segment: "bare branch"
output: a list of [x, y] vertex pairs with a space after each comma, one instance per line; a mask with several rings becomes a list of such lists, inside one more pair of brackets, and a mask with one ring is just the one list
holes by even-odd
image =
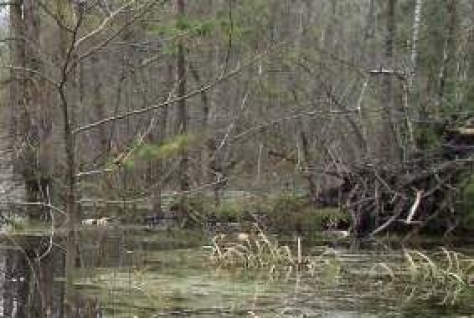
[[74, 45], [76, 48], [78, 47], [85, 41], [96, 35], [105, 29], [107, 25], [113, 21], [115, 17], [116, 17], [122, 12], [130, 7], [135, 1], [130, 1], [112, 13], [106, 18], [102, 21], [102, 23], [94, 30], [82, 37], [77, 40]]
[[188, 99], [197, 95], [201, 94], [206, 91], [210, 90], [215, 87], [222, 82], [227, 80], [231, 78], [241, 72], [244, 68], [249, 66], [269, 54], [271, 50], [255, 56], [247, 62], [241, 65], [239, 65], [231, 71], [220, 76], [214, 81], [191, 92], [183, 96], [178, 97], [164, 102], [159, 104], [150, 106], [145, 108], [135, 110], [119, 115], [103, 119], [99, 121], [92, 123], [76, 128], [73, 132], [73, 134], [77, 134], [84, 131], [103, 125], [110, 122], [135, 116], [141, 115], [159, 109], [167, 107], [176, 103], [180, 101]]

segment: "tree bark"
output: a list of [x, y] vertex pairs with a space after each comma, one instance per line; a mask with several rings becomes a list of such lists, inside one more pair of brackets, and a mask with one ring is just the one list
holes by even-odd
[[[380, 135], [377, 141], [378, 145], [377, 150], [378, 148], [377, 158], [382, 161], [388, 163], [398, 162], [400, 159], [399, 142], [398, 133], [399, 135], [398, 125], [400, 121], [401, 108], [395, 109], [393, 86], [393, 76], [385, 75], [383, 79], [383, 89], [385, 105], [383, 107], [381, 122], [378, 124], [380, 128]], [[394, 67], [394, 48], [396, 33], [396, 0], [388, 0], [387, 5], [387, 9], [385, 47], [385, 58], [386, 68], [391, 71]]]
[[[25, 131], [24, 125], [26, 114], [23, 100], [25, 95], [24, 76], [24, 72], [18, 70], [25, 67], [25, 43], [24, 38], [25, 34], [24, 27], [23, 18], [22, 0], [13, 0], [10, 6], [9, 14], [10, 24], [10, 34], [13, 40], [10, 47], [11, 53], [11, 64], [13, 67], [10, 72], [9, 97], [10, 110], [9, 119], [9, 132], [13, 149], [18, 149], [21, 144], [22, 131]], [[14, 170], [21, 173], [20, 161], [14, 160]], [[17, 159], [21, 157], [21, 154], [17, 153], [13, 157]]]
[[[97, 120], [100, 120], [106, 117], [105, 105], [102, 93], [102, 83], [100, 77], [100, 73], [96, 70], [100, 70], [99, 59], [97, 56], [92, 56], [91, 61], [93, 72], [93, 104]], [[109, 141], [107, 133], [106, 126], [102, 126], [98, 128], [99, 152], [98, 156], [100, 159], [100, 164], [104, 163], [106, 159], [109, 147]]]
[[[186, 57], [184, 40], [181, 38], [178, 44], [177, 63], [177, 77], [179, 82], [178, 87], [178, 96], [181, 97], [186, 95], [187, 88], [186, 81]], [[183, 149], [180, 155], [181, 157], [179, 163], [179, 183], [181, 192], [185, 192], [189, 189], [188, 166], [188, 153]], [[178, 104], [177, 109], [177, 123], [178, 127], [177, 132], [178, 135], [186, 135], [188, 127], [186, 99], [181, 99]], [[181, 20], [185, 18], [185, 4], [184, 0], [177, 0], [178, 23], [180, 24]]]
[[[66, 316], [73, 317], [76, 300], [76, 290], [74, 284], [74, 278], [76, 270], [76, 263], [78, 248], [78, 239], [77, 228], [80, 220], [78, 215], [77, 202], [76, 164], [75, 143], [75, 139], [73, 133], [71, 114], [69, 109], [68, 92], [69, 77], [67, 71], [72, 64], [73, 50], [73, 43], [75, 42], [80, 21], [72, 21], [72, 17], [74, 17], [72, 5], [70, 0], [57, 0], [56, 7], [58, 20], [62, 23], [59, 27], [59, 53], [58, 62], [61, 67], [61, 79], [57, 89], [59, 97], [59, 107], [61, 111], [63, 124], [63, 133], [65, 164], [65, 205], [67, 217], [66, 259], [65, 262], [65, 283], [64, 312]], [[75, 30], [71, 36], [70, 32], [62, 26], [69, 26], [72, 25]]]
[[300, 138], [302, 147], [303, 157], [304, 162], [308, 172], [305, 172], [305, 176], [308, 182], [309, 193], [310, 197], [312, 203], [316, 205], [318, 197], [318, 191], [317, 187], [315, 183], [314, 173], [311, 169], [309, 164], [313, 162], [311, 158], [308, 139], [304, 131], [300, 131]]
[[[29, 76], [24, 84], [26, 89], [25, 100], [27, 116], [27, 133], [23, 136], [27, 136], [28, 153], [25, 164], [33, 170], [26, 176], [27, 194], [29, 201], [34, 202], [39, 201], [46, 202], [51, 192], [51, 186], [50, 182], [51, 178], [53, 157], [52, 152], [52, 111], [49, 107], [50, 97], [50, 88], [43, 78]], [[40, 14], [38, 1], [34, 0], [24, 0], [24, 16], [26, 35], [25, 56], [26, 54], [26, 68], [35, 71], [39, 74], [44, 74], [44, 67], [39, 53], [41, 50]], [[38, 207], [32, 211], [32, 218], [39, 218], [45, 214], [42, 208]]]
[[[158, 216], [163, 216], [162, 203], [162, 193], [164, 181], [163, 176], [165, 172], [162, 158], [157, 160], [153, 161], [149, 164], [149, 168], [151, 172], [151, 182], [156, 184], [152, 191], [152, 208], [154, 213], [160, 215]], [[158, 127], [158, 132], [157, 132], [151, 136], [152, 142], [159, 145], [164, 142], [166, 138], [166, 134], [168, 123], [168, 110], [169, 109], [165, 108], [159, 112], [161, 112], [159, 116]], [[173, 87], [174, 68], [172, 63], [168, 63], [166, 66], [166, 82], [168, 86], [167, 90], [168, 95], [171, 94]]]
[[417, 62], [418, 50], [418, 45], [419, 33], [423, 0], [416, 0], [414, 12], [414, 17], [412, 34], [412, 38], [411, 42], [412, 42], [410, 59], [411, 65], [411, 73], [409, 79], [409, 88], [412, 89], [413, 83], [415, 79], [416, 75]]
[[[455, 45], [455, 41], [457, 25], [457, 0], [447, 0], [447, 9], [449, 17], [447, 28], [447, 34], [444, 45], [442, 62], [440, 68], [438, 90], [438, 106], [441, 107], [446, 94], [446, 85], [452, 75], [451, 66], [452, 62], [455, 58], [455, 54], [456, 50]], [[436, 110], [439, 114], [440, 109]]]

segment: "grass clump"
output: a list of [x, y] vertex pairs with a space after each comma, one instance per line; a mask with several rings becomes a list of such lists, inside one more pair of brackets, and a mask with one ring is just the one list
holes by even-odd
[[273, 276], [277, 276], [283, 272], [288, 276], [295, 270], [303, 271], [313, 277], [317, 277], [324, 278], [328, 282], [332, 281], [340, 275], [342, 268], [338, 255], [334, 250], [327, 248], [320, 254], [312, 256], [304, 256], [300, 245], [299, 253], [294, 254], [288, 245], [280, 245], [277, 240], [272, 239], [264, 233], [255, 222], [253, 234], [241, 233], [234, 235], [226, 235], [222, 234], [216, 235], [213, 239], [213, 248], [210, 257], [212, 264], [219, 267], [251, 269], [265, 269]]
[[474, 273], [474, 261], [463, 257], [460, 253], [449, 250], [445, 248], [441, 248], [441, 252], [431, 256], [416, 250], [404, 250], [404, 258], [408, 270], [407, 289], [410, 291], [408, 299], [437, 300], [440, 305], [452, 305], [456, 304], [461, 294], [465, 291], [468, 286], [469, 277]]
[[256, 223], [254, 234], [241, 233], [233, 238], [228, 238], [232, 236], [221, 234], [214, 236], [213, 241], [213, 249], [210, 258], [213, 263], [223, 266], [254, 268], [258, 268], [271, 267], [281, 265], [295, 265], [296, 261], [291, 252], [290, 248], [286, 245], [279, 245], [278, 241], [268, 238]]

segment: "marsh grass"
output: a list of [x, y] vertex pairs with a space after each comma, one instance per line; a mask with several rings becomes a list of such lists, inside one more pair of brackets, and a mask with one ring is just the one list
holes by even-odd
[[293, 273], [302, 271], [314, 277], [324, 278], [329, 282], [333, 282], [340, 275], [342, 267], [336, 251], [328, 248], [321, 253], [315, 256], [295, 255], [288, 245], [280, 245], [278, 241], [273, 239], [262, 231], [258, 224], [253, 224], [254, 228], [250, 235], [245, 234], [245, 237], [240, 234], [237, 236], [220, 234], [215, 236], [212, 241], [213, 247], [210, 257], [211, 263], [219, 267], [247, 269], [264, 269], [274, 278], [282, 276], [288, 278]]
[[417, 250], [411, 250], [405, 249], [403, 253], [407, 269], [406, 288], [409, 293], [409, 299], [435, 300], [442, 305], [452, 305], [456, 304], [460, 295], [468, 286], [468, 279], [474, 271], [474, 260], [468, 259], [460, 253], [442, 247], [439, 253], [429, 255]]
[[[460, 296], [469, 288], [469, 281], [474, 274], [474, 261], [459, 253], [442, 247], [438, 252], [428, 254], [418, 250], [404, 249], [402, 253], [402, 264], [396, 266], [383, 262], [374, 263], [367, 274], [368, 278], [360, 274], [352, 280], [362, 280], [374, 288], [381, 289], [393, 289], [403, 292], [407, 303], [423, 300], [433, 302], [445, 306], [452, 306], [458, 303]], [[257, 269], [268, 269], [269, 273], [278, 274], [286, 271], [291, 272], [296, 269], [305, 271], [314, 277], [322, 277], [330, 283], [344, 275], [344, 271], [346, 267], [336, 251], [329, 249], [318, 255], [312, 256], [304, 256], [300, 263], [288, 245], [282, 245], [265, 234], [256, 224], [255, 231], [252, 235], [233, 238], [229, 235], [218, 235], [213, 238], [213, 249], [210, 260], [216, 265], [230, 268]]]
[[367, 282], [378, 282], [377, 290], [384, 289], [393, 290], [405, 297], [405, 305], [413, 304], [413, 302], [422, 301], [433, 302], [441, 306], [453, 306], [458, 304], [462, 296], [468, 289], [468, 281], [474, 272], [474, 261], [460, 253], [441, 247], [439, 251], [429, 254], [418, 250], [406, 249], [402, 250], [402, 256], [401, 263], [392, 264], [381, 262], [375, 264], [371, 268]]
[[288, 245], [281, 245], [275, 240], [270, 239], [260, 228], [257, 224], [254, 224], [254, 229], [249, 236], [240, 234], [235, 239], [230, 235], [221, 234], [217, 235], [212, 239], [213, 245], [213, 249], [210, 258], [211, 262], [215, 263], [221, 266], [241, 267], [250, 268], [270, 268], [281, 265], [296, 265], [297, 261], [290, 249]]

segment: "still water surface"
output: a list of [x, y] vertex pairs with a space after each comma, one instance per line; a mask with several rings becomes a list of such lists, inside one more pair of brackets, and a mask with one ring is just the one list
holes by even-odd
[[[312, 272], [304, 268], [286, 267], [270, 270], [226, 269], [217, 267], [210, 262], [209, 237], [188, 233], [127, 231], [123, 230], [105, 233], [90, 233], [83, 237], [82, 267], [77, 276], [77, 285], [82, 296], [88, 300], [92, 300], [100, 315], [107, 317], [161, 317], [237, 317], [401, 317], [474, 316], [474, 293], [472, 288], [467, 289], [459, 296], [456, 305], [439, 305], [440, 299], [421, 300], [414, 291], [388, 276], [388, 272], [380, 267], [381, 262], [390, 269], [401, 269], [402, 253], [398, 250], [376, 249], [351, 252], [344, 247], [331, 250], [327, 258], [321, 259], [324, 266]], [[31, 302], [31, 296], [22, 301], [20, 280], [32, 280], [32, 276], [10, 271], [9, 278], [4, 277], [2, 310], [14, 307], [21, 307], [21, 303]], [[304, 242], [304, 251], [319, 255], [324, 249], [316, 244]], [[3, 248], [0, 263], [9, 273], [4, 258], [20, 251]], [[61, 289], [56, 289], [53, 303], [59, 305]], [[474, 256], [473, 250], [464, 247], [463, 251], [467, 257]], [[55, 275], [55, 285], [61, 282], [61, 275]], [[7, 293], [14, 290], [14, 297]]]
[[[380, 266], [380, 262], [394, 269], [398, 269], [402, 261], [402, 253], [398, 250], [376, 249], [361, 251], [355, 253], [343, 248], [332, 250], [324, 260], [325, 266], [314, 272], [293, 267], [286, 267], [274, 270], [266, 269], [256, 270], [219, 268], [209, 262], [209, 241], [193, 239], [189, 242], [178, 236], [174, 244], [172, 234], [168, 234], [165, 247], [145, 237], [147, 244], [140, 249], [131, 249], [126, 252], [129, 262], [121, 267], [97, 267], [85, 272], [81, 285], [83, 292], [100, 300], [105, 316], [141, 316], [248, 317], [375, 317], [424, 316], [428, 317], [447, 316], [474, 316], [474, 294], [470, 290], [460, 295], [455, 306], [439, 306], [440, 299], [420, 300], [417, 292], [391, 280]], [[319, 255], [323, 249], [315, 244], [305, 243], [304, 250]], [[471, 249], [464, 249], [465, 256], [473, 256]], [[155, 239], [163, 244], [163, 240]]]

